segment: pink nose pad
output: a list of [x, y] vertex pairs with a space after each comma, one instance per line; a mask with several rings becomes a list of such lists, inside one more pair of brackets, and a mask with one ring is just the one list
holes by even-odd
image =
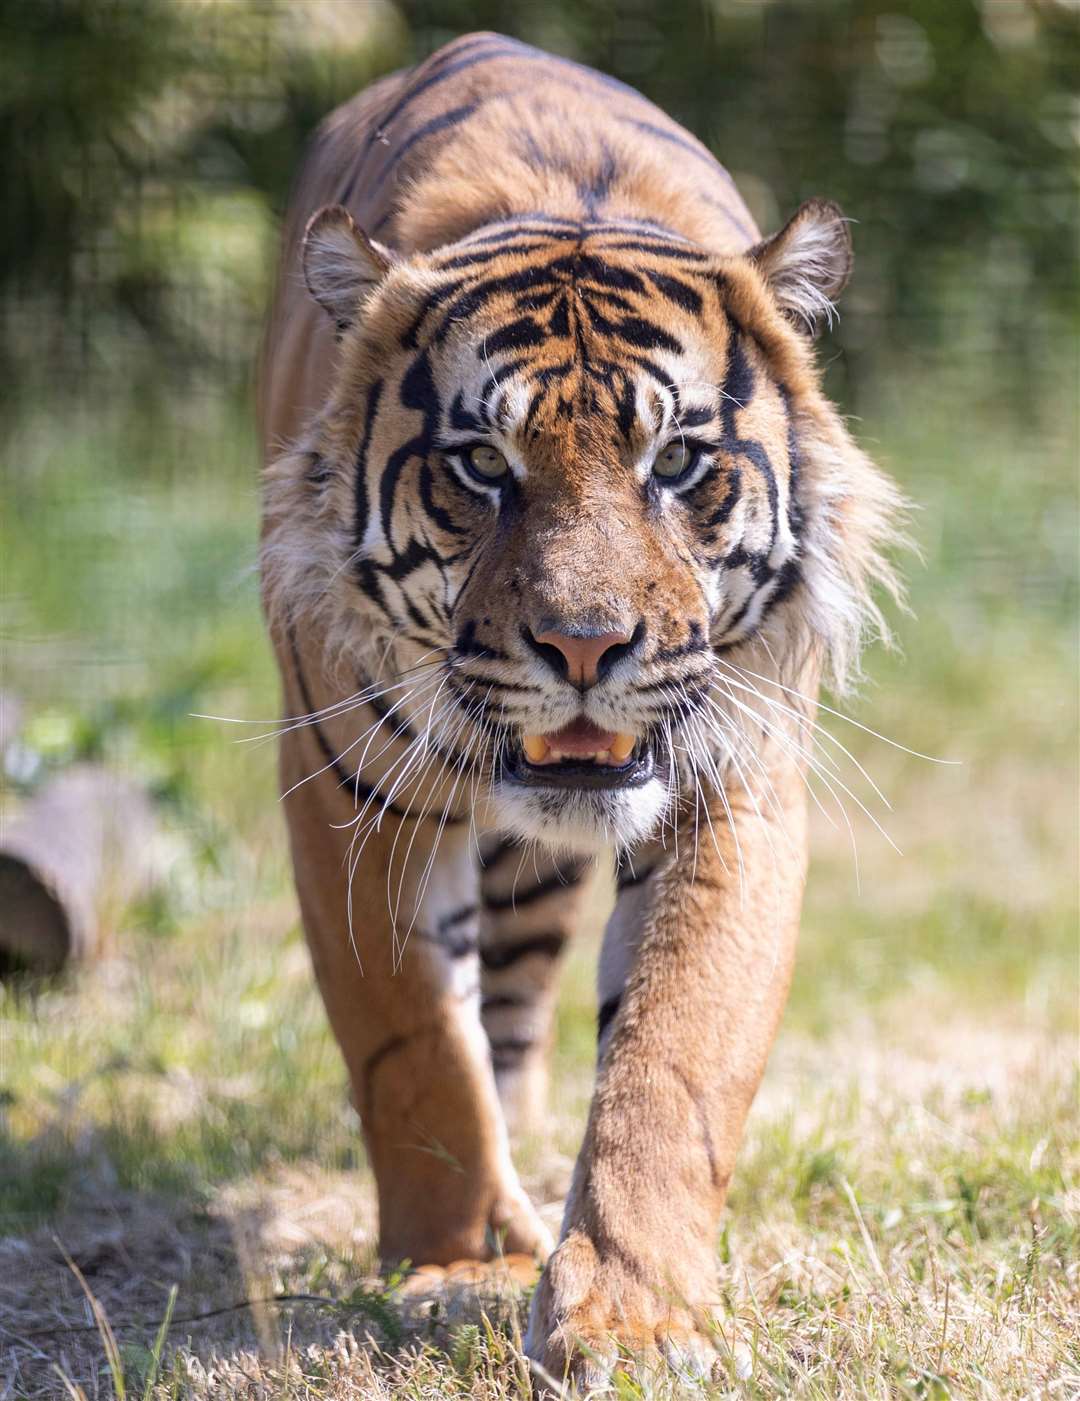
[[547, 631], [534, 635], [535, 643], [556, 649], [565, 660], [567, 679], [582, 690], [595, 685], [599, 678], [602, 659], [610, 649], [627, 645], [632, 639], [631, 632], [610, 632], [589, 636], [574, 636], [554, 631]]

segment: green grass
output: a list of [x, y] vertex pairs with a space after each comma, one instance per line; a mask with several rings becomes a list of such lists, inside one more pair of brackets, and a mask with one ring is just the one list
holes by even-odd
[[[373, 1279], [374, 1209], [358, 1133], [295, 920], [270, 747], [236, 744], [237, 731], [191, 713], [273, 718], [278, 689], [260, 621], [253, 566], [257, 509], [252, 437], [245, 420], [212, 403], [169, 415], [22, 416], [10, 444], [2, 524], [4, 686], [27, 701], [32, 717], [7, 802], [71, 759], [91, 754], [150, 778], [162, 795], [178, 851], [164, 893], [128, 918], [109, 961], [45, 987], [8, 986], [0, 1010], [0, 1394], [61, 1395], [54, 1361], [90, 1396], [118, 1389], [97, 1332], [30, 1337], [32, 1330], [88, 1321], [82, 1292], [52, 1240], [61, 1238], [116, 1330], [127, 1395], [144, 1395], [171, 1284], [179, 1284], [175, 1319], [252, 1294], [311, 1291], [344, 1300], [338, 1311], [295, 1307], [172, 1325], [155, 1396], [410, 1397], [523, 1395], [515, 1342], [520, 1300], [445, 1294], [422, 1301]], [[871, 413], [880, 455], [923, 507], [916, 524], [927, 562], [911, 572], [916, 620], [899, 619], [902, 654], [875, 653], [853, 716], [910, 748], [960, 762], [939, 766], [901, 752], [838, 720], [828, 723], [889, 793], [893, 813], [876, 808], [903, 855], [857, 819], [859, 883], [846, 831], [815, 815], [814, 861], [793, 999], [752, 1120], [719, 1246], [724, 1263], [716, 1396], [1065, 1396], [1080, 1387], [1074, 1322], [1080, 1305], [1076, 1092], [1075, 415], [1066, 384], [1029, 424], [998, 420], [984, 403], [957, 417], [957, 386], [941, 366], [921, 376], [898, 381]], [[528, 1185], [553, 1222], [580, 1134], [593, 1057], [595, 927], [570, 953], [560, 1008], [551, 1132], [520, 1155]]]

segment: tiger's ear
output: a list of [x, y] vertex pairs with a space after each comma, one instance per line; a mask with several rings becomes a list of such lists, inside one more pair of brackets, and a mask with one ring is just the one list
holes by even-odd
[[779, 232], [751, 248], [747, 255], [757, 266], [786, 317], [811, 335], [816, 334], [823, 319], [831, 325], [835, 301], [847, 283], [853, 265], [853, 249], [847, 221], [837, 205], [827, 200], [813, 199], [803, 203]]
[[333, 319], [340, 332], [353, 323], [361, 306], [394, 264], [395, 256], [389, 249], [369, 238], [355, 223], [348, 211], [342, 205], [328, 205], [316, 212], [308, 222], [303, 238], [301, 258], [305, 281], [311, 295]]

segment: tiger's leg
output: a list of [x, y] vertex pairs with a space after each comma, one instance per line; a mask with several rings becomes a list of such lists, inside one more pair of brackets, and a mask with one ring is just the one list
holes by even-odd
[[[384, 1261], [444, 1264], [460, 1259], [485, 1259], [504, 1252], [547, 1253], [550, 1237], [522, 1191], [513, 1167], [479, 1010], [478, 880], [467, 837], [468, 823], [447, 828], [436, 842], [437, 823], [388, 817], [367, 838], [353, 883], [353, 936], [349, 932], [347, 876], [350, 832], [331, 824], [347, 822], [353, 803], [330, 773], [291, 791], [285, 805], [304, 926], [330, 1023], [344, 1055], [377, 1187], [380, 1223], [380, 1252]], [[285, 735], [282, 748], [282, 778], [286, 790], [320, 767], [320, 757], [305, 728]], [[396, 928], [390, 911], [401, 880], [403, 898]]]
[[578, 924], [590, 885], [590, 861], [525, 849], [508, 840], [489, 839], [482, 842], [480, 872], [481, 902], [480, 947], [483, 1026], [488, 1036], [498, 1092], [509, 1129], [515, 1135], [539, 1128], [545, 1107], [558, 973], [565, 944]]
[[709, 815], [716, 836], [701, 836], [694, 856], [694, 830], [680, 830], [681, 860], [669, 853], [639, 882], [626, 883], [616, 905], [602, 960], [603, 1020], [596, 1091], [564, 1218], [563, 1235], [534, 1297], [526, 1351], [557, 1378], [567, 1369], [581, 1384], [599, 1382], [622, 1348], [707, 1374], [714, 1354], [708, 1335], [709, 1305], [717, 1299], [716, 1234], [747, 1112], [762, 1074], [789, 986], [805, 868], [805, 804], [797, 776], [774, 772], [770, 778], [784, 819], [758, 811], [745, 793], [729, 793], [739, 845], [719, 804]]

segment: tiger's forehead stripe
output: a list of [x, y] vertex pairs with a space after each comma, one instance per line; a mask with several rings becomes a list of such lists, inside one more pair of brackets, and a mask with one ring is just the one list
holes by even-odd
[[[593, 402], [599, 385], [611, 392], [613, 415], [623, 438], [629, 440], [635, 422], [650, 419], [637, 408], [637, 371], [644, 371], [665, 392], [676, 377], [670, 365], [657, 363], [657, 356], [681, 358], [687, 349], [675, 326], [658, 324], [654, 313], [658, 302], [697, 319], [703, 314], [710, 285], [705, 254], [678, 244], [652, 242], [646, 259], [639, 252], [631, 264], [623, 248], [608, 249], [608, 234], [624, 235], [634, 221], [580, 219], [557, 228], [513, 220], [499, 233], [483, 234], [487, 246], [472, 253], [452, 252], [432, 261], [436, 269], [452, 274], [448, 282], [434, 291], [406, 333], [405, 344], [438, 346], [453, 334], [459, 339], [472, 318], [508, 298], [513, 315], [509, 321], [477, 338], [475, 355], [491, 368], [490, 389], [522, 373], [536, 380], [535, 394], [525, 413], [524, 428], [537, 432], [536, 417], [554, 382], [575, 371], [593, 386], [577, 389], [586, 403]], [[696, 254], [694, 259], [665, 269], [668, 252]], [[465, 420], [460, 403], [456, 407], [459, 423]]]
[[[557, 281], [594, 279], [610, 294], [619, 287], [646, 293], [650, 287], [683, 310], [699, 314], [703, 308], [702, 294], [685, 280], [697, 272], [704, 276], [716, 258], [702, 250], [693, 248], [682, 236], [645, 221], [580, 219], [537, 223], [527, 216], [505, 220], [500, 230], [466, 237], [446, 251], [429, 255], [432, 267], [438, 272], [463, 274], [434, 291], [401, 339], [404, 348], [414, 348], [429, 314], [449, 303], [434, 337], [441, 340], [455, 320], [473, 314], [502, 293], [514, 293], [523, 299], [555, 294]], [[574, 253], [558, 248], [559, 244], [578, 245]], [[632, 235], [648, 230], [649, 238]], [[642, 263], [642, 253], [653, 263]], [[663, 262], [674, 265], [665, 272]], [[493, 275], [483, 278], [484, 269]]]

